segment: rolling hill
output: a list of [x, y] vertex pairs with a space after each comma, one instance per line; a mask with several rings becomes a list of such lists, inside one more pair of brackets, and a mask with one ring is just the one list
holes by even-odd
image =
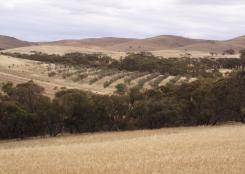
[[51, 45], [70, 46], [96, 49], [103, 49], [113, 51], [121, 52], [140, 51], [147, 51], [168, 50], [177, 50], [200, 51], [208, 52], [212, 51], [221, 52], [227, 49], [231, 49], [240, 50], [245, 48], [245, 36], [240, 37], [228, 40], [220, 41], [211, 40], [197, 39], [193, 39], [179, 36], [169, 35], [162, 35], [154, 37], [142, 39], [126, 38], [117, 38], [113, 37], [97, 38], [86, 39], [76, 40], [64, 40], [46, 43], [42, 43], [41, 45]]
[[22, 47], [30, 46], [34, 44], [34, 43], [29, 42], [20, 40], [13, 37], [5, 36], [0, 35], [0, 49], [8, 49]]
[[115, 38], [111, 37], [99, 38], [95, 38], [76, 40], [64, 40], [46, 43], [42, 43], [42, 45], [49, 45], [70, 46], [79, 47], [104, 49], [114, 51], [120, 51], [124, 52], [133, 51], [146, 51], [165, 50], [169, 50], [183, 47], [196, 44], [203, 43], [207, 43], [214, 42], [216, 41], [210, 41], [198, 39], [193, 39], [177, 36], [165, 35], [161, 35], [163, 36], [159, 36], [148, 38], [143, 39], [125, 38]]
[[203, 43], [209, 42], [205, 40], [193, 39], [192, 39], [176, 36], [164, 35], [162, 36], [158, 36], [150, 38], [143, 39], [139, 39], [135, 40], [129, 42], [116, 45], [113, 46], [108, 49], [110, 49], [120, 51], [147, 51], [166, 50], [177, 49], [183, 47], [194, 44]]
[[115, 45], [121, 44], [129, 42], [136, 40], [137, 39], [124, 38], [106, 37], [102, 38], [92, 38], [77, 40], [64, 40], [51, 42], [45, 43], [43, 43], [44, 45], [49, 44], [47, 45], [52, 45], [69, 46], [79, 47], [88, 48], [97, 48], [95, 47], [104, 48], [111, 47]]
[[[179, 36], [169, 35], [163, 35], [159, 36], [143, 39], [127, 38], [106, 37], [100, 38], [93, 38], [73, 40], [64, 40], [48, 42], [33, 43], [19, 40], [15, 38], [6, 36], [0, 36], [0, 48], [5, 49], [17, 48], [22, 47], [26, 47], [24, 50], [29, 48], [35, 51], [40, 51], [39, 47], [43, 48], [47, 47], [51, 47], [51, 52], [55, 47], [55, 54], [65, 52], [61, 50], [63, 49], [70, 48], [67, 50], [77, 50], [80, 52], [101, 52], [105, 53], [105, 54], [109, 52], [114, 55], [120, 53], [115, 57], [119, 57], [123, 55], [122, 53], [128, 52], [149, 51], [155, 52], [156, 51], [165, 51], [163, 50], [172, 51], [183, 52], [187, 51], [190, 52], [197, 51], [205, 53], [214, 52], [221, 53], [227, 49], [233, 49], [237, 51], [245, 48], [245, 36], [238, 37], [233, 39], [221, 41], [211, 40], [197, 39], [193, 39]], [[29, 46], [35, 46], [33, 47], [27, 47]], [[47, 52], [50, 53], [50, 51]]]

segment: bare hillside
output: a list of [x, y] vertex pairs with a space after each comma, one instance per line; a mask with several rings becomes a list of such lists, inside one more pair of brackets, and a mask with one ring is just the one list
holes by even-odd
[[47, 44], [49, 45], [53, 45], [72, 46], [76, 47], [95, 48], [101, 48], [114, 51], [122, 51], [126, 52], [131, 51], [152, 51], [157, 50], [174, 49], [185, 46], [194, 44], [211, 42], [209, 41], [197, 39], [193, 39], [177, 36], [165, 35], [161, 35], [163, 36], [158, 36], [150, 38], [142, 39], [119, 38], [108, 37], [104, 38], [94, 38], [78, 40], [64, 40], [46, 43], [42, 43], [45, 45]]
[[222, 41], [209, 40], [197, 39], [193, 39], [184, 37], [169, 35], [163, 35], [154, 37], [142, 39], [122, 38], [110, 37], [98, 38], [94, 38], [75, 40], [65, 40], [50, 42], [43, 42], [36, 44], [24, 41], [19, 40], [11, 37], [4, 36], [0, 36], [0, 48], [5, 49], [18, 48], [13, 50], [6, 50], [12, 52], [22, 52], [26, 53], [34, 51], [39, 51], [50, 54], [62, 54], [72, 52], [76, 52], [91, 53], [98, 52], [106, 54], [116, 59], [123, 57], [127, 52], [131, 52], [148, 51], [153, 53], [157, 52], [156, 55], [164, 57], [182, 57], [187, 53], [191, 54], [193, 58], [194, 57], [205, 57], [210, 56], [210, 52], [216, 52], [220, 55], [225, 50], [230, 49], [234, 49], [238, 54], [238, 50], [245, 49], [245, 36], [238, 37], [233, 39]]
[[193, 44], [201, 43], [205, 43], [208, 42], [204, 40], [192, 39], [177, 36], [165, 35], [167, 36], [162, 35], [164, 36], [158, 36], [150, 38], [134, 40], [134, 41], [129, 42], [116, 45], [113, 46], [108, 49], [110, 49], [120, 51], [147, 51], [164, 50], [175, 49], [181, 47], [182, 47]]
[[233, 49], [237, 51], [238, 51], [245, 48], [245, 36], [242, 36], [240, 37], [228, 40], [222, 41], [213, 41], [201, 43], [199, 43], [188, 45], [182, 48], [182, 49], [200, 51], [211, 51], [222, 52], [227, 49]]
[[34, 44], [26, 41], [19, 40], [13, 37], [5, 36], [0, 35], [0, 49], [7, 49], [20, 47], [24, 47], [33, 45]]
[[42, 43], [42, 45], [54, 45], [76, 47], [89, 48], [98, 49], [102, 49], [112, 51], [122, 52], [143, 51], [171, 50], [180, 50], [197, 51], [210, 52], [212, 51], [220, 53], [227, 49], [233, 49], [237, 51], [245, 48], [245, 36], [223, 41], [208, 40], [200, 39], [195, 39], [178, 36], [170, 35], [163, 35], [154, 37], [142, 39], [120, 38], [111, 37], [99, 38], [95, 38], [76, 40], [64, 40], [46, 43]]
[[126, 43], [132, 41], [136, 40], [135, 39], [123, 38], [105, 37], [103, 38], [92, 38], [77, 40], [64, 40], [52, 42], [46, 43], [43, 44], [55, 45], [66, 46], [82, 47], [87, 48], [94, 48], [98, 47], [103, 48], [113, 46], [119, 44]]

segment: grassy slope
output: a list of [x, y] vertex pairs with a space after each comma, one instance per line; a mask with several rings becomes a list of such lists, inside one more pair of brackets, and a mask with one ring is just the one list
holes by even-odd
[[[6, 52], [14, 52], [25, 53], [29, 53], [33, 51], [41, 52], [49, 54], [58, 54], [62, 55], [62, 54], [74, 52], [89, 53], [99, 52], [108, 55], [117, 60], [125, 56], [127, 52], [112, 51], [104, 49], [98, 48], [93, 48], [95, 49], [90, 48], [76, 47], [69, 46], [49, 45], [40, 45], [36, 46], [32, 46], [20, 48], [6, 50]], [[180, 58], [181, 57], [185, 56], [186, 51], [182, 50], [156, 50], [154, 51], [150, 51], [156, 56], [161, 56], [165, 58], [174, 57]], [[193, 56], [191, 57], [199, 58], [210, 57], [210, 51], [187, 51]], [[228, 55], [224, 56], [220, 54], [215, 58], [225, 57], [228, 58], [238, 58], [239, 56], [238, 54], [234, 55]]]
[[66, 136], [57, 138], [28, 140], [24, 141], [9, 141], [0, 143], [0, 174], [41, 174], [45, 173], [54, 174], [76, 174], [80, 173], [93, 174], [103, 173], [110, 174], [123, 174], [127, 173], [131, 174], [168, 173], [192, 173], [194, 174], [201, 173], [205, 174], [210, 173], [225, 173], [229, 174], [234, 173], [244, 173], [245, 169], [245, 138], [245, 126], [237, 125], [228, 125], [230, 126], [210, 127], [182, 128], [165, 129], [150, 131], [143, 131], [112, 133], [104, 133], [89, 135]]
[[[5, 82], [9, 81], [15, 84], [25, 83], [30, 80], [32, 80], [39, 85], [45, 88], [44, 94], [50, 97], [53, 97], [55, 93], [61, 89], [62, 87], [66, 87], [68, 89], [74, 88], [104, 95], [108, 95], [113, 94], [116, 89], [115, 86], [120, 83], [124, 83], [124, 80], [137, 72], [129, 72], [124, 71], [125, 75], [122, 79], [116, 80], [111, 84], [105, 88], [104, 87], [105, 82], [109, 81], [122, 73], [123, 72], [117, 71], [101, 70], [97, 73], [88, 74], [88, 77], [81, 79], [78, 78], [81, 73], [79, 70], [86, 70], [82, 68], [73, 70], [75, 69], [70, 68], [64, 69], [59, 66], [55, 67], [54, 65], [43, 63], [36, 61], [21, 59], [5, 56], [0, 55], [0, 85]], [[139, 81], [149, 76], [158, 77], [153, 74], [146, 74], [148, 75], [143, 75], [136, 78], [131, 81], [132, 83], [127, 87], [132, 87], [138, 84]], [[150, 89], [151, 87], [149, 84], [150, 80], [154, 79], [147, 79], [142, 87]], [[61, 76], [65, 75], [64, 71], [71, 75], [65, 79]], [[49, 77], [48, 73], [55, 72], [56, 74], [55, 76]], [[89, 84], [92, 79], [97, 79], [93, 83]], [[166, 85], [166, 81], [160, 84]], [[94, 71], [96, 69], [90, 69]], [[58, 71], [61, 70], [61, 72]]]

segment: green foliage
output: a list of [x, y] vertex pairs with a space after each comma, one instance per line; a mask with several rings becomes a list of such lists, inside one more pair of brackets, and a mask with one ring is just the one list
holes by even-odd
[[[217, 73], [216, 75], [211, 72], [222, 68], [235, 69], [239, 69], [242, 64], [240, 60], [236, 58], [175, 58], [171, 58], [165, 59], [161, 57], [157, 57], [149, 53], [141, 52], [143, 53], [130, 53], [124, 58], [120, 60], [114, 60], [107, 56], [100, 54], [94, 54], [72, 53], [66, 54], [62, 56], [58, 55], [49, 55], [41, 53], [37, 53], [29, 55], [28, 54], [12, 53], [2, 53], [2, 54], [19, 58], [34, 60], [36, 60], [48, 63], [56, 63], [61, 64], [66, 66], [64, 67], [75, 66], [80, 66], [92, 68], [105, 68], [121, 70], [134, 71], [146, 72], [151, 73], [157, 72], [163, 74], [169, 73], [169, 74], [174, 76], [179, 75], [185, 76], [190, 75], [193, 77], [199, 77], [197, 76], [206, 77], [212, 77], [216, 78]], [[70, 74], [68, 73], [64, 75], [64, 78], [68, 77]]]
[[113, 70], [105, 70], [107, 71], [100, 72], [100, 74], [94, 78], [90, 80], [89, 84], [91, 85], [100, 80], [107, 76], [110, 76], [115, 74], [116, 72]]
[[138, 86], [139, 88], [143, 88], [146, 82], [147, 83], [149, 81], [150, 81], [160, 75], [158, 74], [160, 73], [153, 73], [155, 74], [150, 74], [150, 75], [144, 78], [139, 80], [138, 82]]
[[2, 86], [2, 91], [9, 95], [11, 95], [11, 94], [13, 91], [13, 83], [11, 82], [6, 82], [8, 83], [3, 83]]
[[126, 93], [127, 91], [127, 86], [125, 84], [119, 83], [121, 84], [117, 84], [116, 87], [116, 93], [122, 95]]
[[135, 106], [132, 111], [131, 115], [136, 117], [137, 120], [140, 128], [149, 128], [151, 129], [156, 128], [160, 128], [164, 126], [177, 126], [181, 124], [182, 122], [182, 111], [183, 107], [175, 98], [171, 98], [167, 97], [159, 100], [145, 100], [137, 102], [136, 102]]
[[185, 83], [177, 85], [159, 87], [151, 90], [142, 90], [138, 86], [128, 90], [125, 84], [117, 84], [117, 93], [121, 95], [104, 96], [73, 89], [68, 90], [64, 89], [56, 94], [52, 101], [48, 98], [42, 95], [43, 88], [37, 85], [32, 81], [14, 86], [9, 83], [2, 86], [4, 94], [0, 96], [0, 139], [21, 138], [46, 135], [55, 136], [62, 132], [76, 133], [102, 131], [108, 131], [138, 129], [151, 129], [164, 127], [177, 126], [210, 125], [214, 125], [220, 122], [228, 122], [232, 121], [245, 123], [245, 72], [242, 71], [235, 74], [231, 77], [217, 80], [210, 78], [195, 81], [191, 83]]
[[181, 79], [181, 75], [177, 75], [179, 76], [176, 76], [169, 81], [168, 84], [169, 85], [174, 85]]
[[138, 72], [136, 73], [134, 73], [130, 76], [124, 80], [125, 83], [130, 84], [132, 81], [144, 76], [150, 73], [145, 72], [147, 73]]
[[120, 74], [119, 74], [116, 76], [112, 78], [104, 83], [104, 88], [107, 88], [108, 87], [113, 83], [121, 79], [122, 79], [127, 76], [133, 73], [129, 72], [124, 72]]
[[158, 88], [160, 83], [165, 79], [167, 78], [167, 75], [161, 75], [155, 79], [150, 85], [154, 88]]
[[[44, 115], [46, 115], [46, 118], [50, 118], [52, 115], [52, 119], [59, 117], [58, 110], [56, 111], [54, 107], [50, 107], [55, 114], [48, 113], [47, 106], [52, 105], [49, 99], [42, 95], [43, 89], [31, 81], [24, 84], [20, 84], [15, 87], [12, 86], [11, 92], [5, 91], [6, 95], [4, 99], [0, 104], [0, 138], [25, 138], [23, 137], [42, 135], [46, 133], [46, 126], [50, 126], [45, 123]], [[55, 122], [51, 127], [54, 129]], [[50, 132], [51, 136], [55, 134], [51, 134], [51, 130]]]
[[82, 65], [95, 67], [100, 66], [106, 66], [113, 62], [112, 58], [102, 54], [92, 53], [94, 54], [78, 53], [79, 52], [70, 53], [63, 55], [64, 56], [53, 54], [54, 55], [49, 55], [44, 53], [38, 52], [40, 53], [30, 54], [10, 53], [2, 53], [2, 54], [24, 59], [35, 60], [50, 63], [58, 63], [66, 65]]

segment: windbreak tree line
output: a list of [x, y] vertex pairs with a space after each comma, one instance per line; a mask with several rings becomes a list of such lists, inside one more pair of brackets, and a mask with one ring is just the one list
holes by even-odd
[[207, 79], [200, 80], [190, 83], [186, 83], [177, 86], [169, 85], [151, 90], [143, 91], [137, 88], [130, 89], [124, 94], [109, 96], [104, 96], [73, 89], [57, 92], [53, 100], [43, 95], [43, 88], [31, 81], [26, 83], [15, 86], [10, 83], [2, 85], [2, 93], [0, 96], [0, 139], [21, 138], [46, 135], [55, 136], [63, 132], [74, 133], [127, 130], [144, 129], [152, 129], [165, 127], [182, 126], [209, 125], [214, 125], [220, 122], [225, 122], [232, 121], [245, 123], [245, 72], [238, 72], [231, 77], [219, 80]]
[[[50, 63], [64, 64], [65, 65], [76, 66], [80, 65], [89, 67], [106, 68], [122, 70], [134, 71], [147, 72], [157, 72], [163, 74], [167, 73], [171, 75], [190, 75], [194, 77], [200, 76], [203, 77], [217, 77], [222, 75], [217, 71], [221, 68], [232, 69], [241, 69], [242, 64], [240, 59], [234, 58], [172, 58], [164, 59], [160, 57], [157, 57], [150, 53], [140, 52], [142, 53], [129, 53], [125, 58], [118, 60], [112, 59], [111, 57], [101, 54], [93, 53], [95, 54], [75, 53], [70, 53], [63, 55], [50, 55], [36, 52], [33, 54], [9, 53], [2, 53], [2, 54], [19, 58], [34, 60]], [[212, 70], [212, 72], [208, 72], [208, 70]]]

